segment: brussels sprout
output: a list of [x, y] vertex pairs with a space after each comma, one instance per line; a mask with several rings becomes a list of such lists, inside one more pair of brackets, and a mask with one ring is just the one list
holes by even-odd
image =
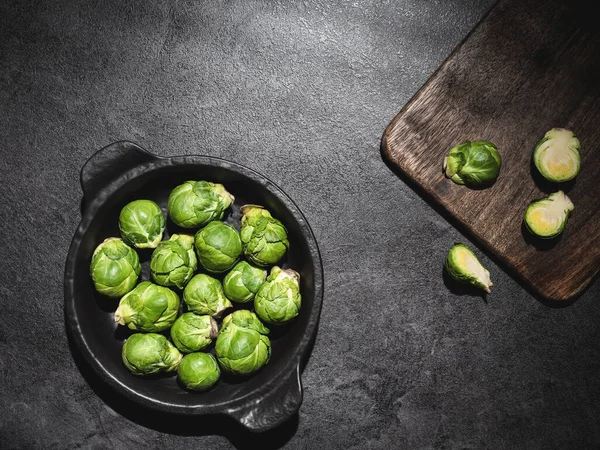
[[178, 315], [180, 304], [179, 296], [175, 292], [168, 288], [154, 284], [148, 281], [143, 281], [121, 299], [117, 308], [114, 314], [114, 320], [121, 325], [127, 325], [129, 329], [150, 332], [157, 332], [167, 329], [172, 326]]
[[259, 289], [254, 300], [254, 309], [257, 315], [264, 321], [269, 324], [280, 324], [287, 323], [298, 315], [301, 305], [301, 296], [299, 288], [299, 274], [295, 271], [290, 269], [284, 270], [277, 266], [272, 268], [264, 284]]
[[259, 266], [264, 267], [275, 264], [283, 257], [289, 247], [289, 242], [285, 226], [277, 219], [271, 216], [270, 212], [261, 206], [257, 205], [245, 205], [241, 207], [242, 216], [241, 221], [241, 237], [244, 254], [249, 261]]
[[194, 228], [202, 226], [214, 220], [221, 220], [226, 210], [234, 201], [234, 197], [221, 184], [204, 181], [187, 181], [171, 190], [168, 200], [168, 214], [172, 221], [177, 225], [186, 228]]
[[189, 310], [200, 315], [208, 315], [219, 318], [225, 310], [232, 307], [231, 303], [224, 294], [221, 282], [217, 279], [205, 274], [197, 274], [187, 284], [183, 292], [183, 298]]
[[223, 286], [226, 297], [233, 301], [241, 303], [246, 303], [251, 301], [262, 284], [264, 283], [267, 276], [267, 271], [261, 268], [255, 267], [245, 261], [239, 261], [227, 275], [223, 280]]
[[204, 391], [209, 389], [217, 383], [220, 377], [220, 368], [216, 360], [212, 354], [201, 352], [186, 354], [182, 359], [177, 368], [177, 372], [178, 378], [183, 385], [188, 389], [196, 391]]
[[155, 248], [162, 239], [166, 224], [165, 217], [158, 204], [150, 200], [136, 200], [129, 203], [122, 208], [119, 217], [119, 227], [121, 236], [125, 242], [138, 248]]
[[215, 351], [217, 359], [222, 369], [230, 373], [243, 376], [253, 374], [269, 362], [271, 353], [271, 342], [267, 335], [269, 330], [254, 313], [248, 310], [242, 309], [233, 312], [223, 319], [222, 326], [215, 343]]
[[134, 374], [139, 376], [154, 374], [160, 372], [171, 372], [175, 371], [183, 355], [168, 340], [165, 336], [155, 333], [135, 333], [128, 337], [123, 346], [122, 351], [122, 359], [126, 367]]
[[170, 333], [171, 338], [176, 347], [183, 353], [190, 353], [202, 350], [209, 345], [218, 333], [218, 328], [217, 323], [210, 315], [198, 315], [192, 312], [186, 312], [177, 318], [171, 328]]
[[570, 212], [574, 210], [574, 206], [570, 199], [565, 195], [563, 191], [559, 191], [540, 199], [534, 201], [529, 204], [525, 212], [524, 221], [528, 230], [533, 234], [541, 238], [552, 238], [557, 236], [563, 231], [568, 219]]
[[568, 181], [576, 177], [580, 169], [580, 155], [579, 153], [580, 143], [578, 139], [571, 130], [560, 128], [553, 128], [545, 133], [544, 137], [538, 142], [534, 150], [533, 157], [535, 166], [543, 177], [552, 182], [563, 182]]
[[501, 157], [494, 143], [484, 140], [478, 141], [467, 141], [452, 148], [445, 159], [443, 164], [445, 175], [457, 184], [463, 184], [469, 187], [481, 187], [493, 183], [498, 176], [501, 166]]
[[203, 268], [212, 273], [222, 273], [232, 268], [239, 259], [242, 251], [242, 246], [239, 233], [233, 226], [221, 221], [211, 221], [203, 228], [198, 231], [195, 236], [195, 246], [199, 261]]
[[185, 285], [193, 276], [197, 268], [197, 260], [194, 248], [194, 237], [181, 234], [173, 234], [169, 240], [162, 241], [152, 253], [150, 263], [150, 272], [153, 280], [158, 284], [169, 287], [176, 287], [182, 290]]
[[445, 263], [445, 267], [448, 273], [457, 281], [475, 286], [484, 290], [490, 294], [490, 288], [493, 284], [490, 279], [490, 274], [488, 270], [484, 268], [474, 253], [465, 245], [460, 243], [457, 243], [452, 246], [447, 255]]
[[115, 298], [121, 297], [131, 291], [135, 286], [141, 272], [141, 267], [137, 252], [118, 238], [111, 237], [106, 239], [100, 244], [96, 248], [93, 253], [90, 266], [90, 274], [94, 284], [95, 289], [101, 294]]

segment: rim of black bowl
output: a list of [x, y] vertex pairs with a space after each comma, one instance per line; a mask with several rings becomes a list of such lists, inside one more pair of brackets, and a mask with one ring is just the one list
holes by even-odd
[[[306, 357], [316, 334], [322, 306], [323, 290], [323, 270], [321, 257], [314, 234], [301, 210], [289, 196], [271, 180], [258, 172], [243, 165], [223, 158], [203, 155], [183, 155], [166, 158], [147, 152], [157, 160], [142, 163], [118, 176], [112, 181], [108, 183], [91, 199], [83, 198], [87, 203], [80, 222], [71, 242], [66, 260], [64, 281], [65, 309], [66, 321], [72, 337], [87, 363], [91, 365], [104, 381], [130, 399], [144, 406], [165, 412], [180, 414], [220, 414], [231, 415], [235, 411], [276, 389], [285, 380], [273, 378], [266, 383], [234, 399], [209, 405], [185, 405], [155, 399], [151, 396], [142, 394], [124, 384], [99, 362], [83, 336], [78, 316], [75, 311], [74, 279], [75, 261], [83, 238], [96, 212], [106, 200], [128, 181], [148, 171], [170, 166], [194, 165], [216, 166], [239, 173], [261, 184], [279, 199], [290, 211], [300, 227], [314, 263], [314, 303], [302, 338], [296, 351], [288, 360], [280, 372], [288, 377], [301, 369], [302, 360]], [[91, 155], [88, 162], [95, 156]]]

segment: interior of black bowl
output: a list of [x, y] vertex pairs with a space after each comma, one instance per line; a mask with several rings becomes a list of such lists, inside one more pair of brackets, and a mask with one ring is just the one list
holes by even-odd
[[[83, 350], [99, 369], [100, 375], [134, 400], [143, 400], [147, 405], [175, 410], [179, 407], [201, 413], [204, 406], [212, 412], [220, 405], [238, 400], [254, 394], [269, 383], [280, 379], [293, 367], [297, 366], [307, 348], [307, 333], [313, 333], [320, 306], [315, 300], [315, 273], [321, 270], [319, 261], [315, 261], [312, 237], [303, 217], [287, 197], [267, 180], [251, 173], [242, 173], [233, 166], [223, 167], [174, 159], [160, 161], [125, 181], [108, 193], [100, 192], [101, 201], [92, 202], [90, 211], [85, 213], [80, 244], [75, 248], [72, 286], [72, 314], [77, 324], [75, 329], [84, 345]], [[271, 326], [272, 355], [269, 363], [253, 376], [241, 379], [223, 375], [217, 385], [209, 391], [198, 393], [185, 391], [178, 383], [176, 375], [149, 377], [134, 376], [124, 366], [121, 359], [122, 344], [132, 331], [115, 323], [112, 316], [119, 302], [95, 292], [89, 273], [89, 265], [94, 248], [106, 238], [119, 236], [118, 219], [121, 208], [130, 201], [137, 199], [150, 199], [156, 201], [167, 217], [167, 199], [172, 189], [186, 180], [204, 180], [222, 183], [236, 199], [223, 220], [240, 229], [240, 207], [245, 204], [257, 204], [265, 207], [287, 227], [291, 247], [279, 265], [284, 268], [292, 268], [300, 274], [302, 304], [299, 316], [287, 325]], [[152, 250], [138, 250], [143, 269], [140, 281], [149, 280], [149, 261]], [[175, 232], [193, 234], [197, 230], [181, 229], [168, 220], [164, 240]], [[176, 291], [182, 300], [182, 311], [186, 310], [180, 290]], [[252, 308], [252, 303], [236, 307]], [[214, 343], [207, 351], [214, 353]]]

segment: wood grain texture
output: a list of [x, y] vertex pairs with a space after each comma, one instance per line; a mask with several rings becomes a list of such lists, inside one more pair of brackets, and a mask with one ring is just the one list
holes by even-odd
[[[547, 299], [561, 301], [577, 298], [600, 270], [600, 119], [600, 35], [593, 21], [594, 13], [584, 2], [519, 0], [500, 0], [386, 128], [382, 142], [382, 152], [387, 159], [445, 210], [466, 227], [481, 244], [505, 263], [536, 292]], [[464, 141], [486, 139], [496, 143], [504, 160], [496, 184], [486, 189], [474, 190], [456, 184], [444, 177], [442, 170], [443, 159], [451, 147]], [[542, 182], [532, 169], [531, 158], [534, 145], [553, 126], [572, 129], [581, 141], [581, 172], [574, 181], [561, 185]], [[531, 238], [522, 228], [524, 210], [530, 201], [562, 188], [574, 203], [575, 208], [562, 235], [557, 239], [542, 242]]]

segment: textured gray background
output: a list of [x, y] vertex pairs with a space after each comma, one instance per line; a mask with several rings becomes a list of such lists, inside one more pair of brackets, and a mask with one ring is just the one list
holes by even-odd
[[[162, 2], [164, 1], [3, 1], [0, 6], [0, 222], [3, 226], [0, 267], [0, 448], [22, 449], [243, 448], [429, 449], [596, 448], [600, 446], [599, 282], [568, 308], [552, 308], [535, 298], [483, 252], [477, 251], [496, 285], [486, 298], [448, 286], [441, 273], [446, 250], [456, 241], [471, 242], [388, 168], [378, 152], [383, 129], [493, 4], [493, 0], [311, 1]], [[306, 215], [321, 247], [325, 274], [325, 294], [318, 336], [303, 375], [304, 400], [298, 415], [282, 427], [258, 437], [230, 427], [177, 427], [130, 415], [84, 378], [69, 349], [63, 319], [63, 268], [68, 246], [80, 219], [79, 169], [94, 151], [119, 138], [133, 140], [157, 155], [208, 154], [234, 160], [267, 175], [293, 198]]]

